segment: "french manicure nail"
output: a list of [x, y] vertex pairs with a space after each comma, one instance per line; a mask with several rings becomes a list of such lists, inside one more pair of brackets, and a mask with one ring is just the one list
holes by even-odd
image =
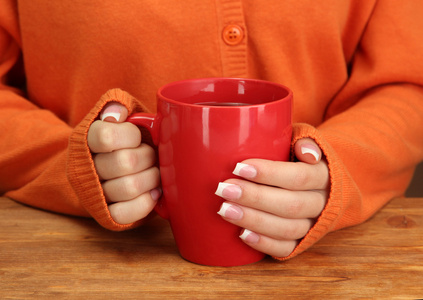
[[312, 149], [312, 147], [306, 146], [302, 146], [301, 149], [301, 153], [304, 154], [309, 154], [313, 155], [316, 161], [318, 161], [320, 157], [318, 153], [315, 149]]
[[242, 192], [241, 188], [237, 185], [228, 183], [219, 182], [218, 187], [215, 193], [216, 195], [224, 198], [230, 200], [236, 200], [240, 198], [242, 193]]
[[241, 208], [237, 206], [232, 205], [228, 203], [224, 202], [225, 203], [222, 203], [221, 207], [218, 213], [220, 215], [223, 217], [233, 220], [240, 220], [243, 216], [243, 212]]
[[118, 122], [120, 118], [120, 113], [116, 112], [106, 112], [102, 114], [101, 119], [103, 122], [106, 118], [110, 117], [112, 118], [117, 122]]
[[234, 171], [233, 172], [234, 175], [240, 176], [246, 178], [253, 178], [257, 176], [257, 170], [253, 166], [243, 163], [237, 163], [237, 164]]
[[260, 238], [257, 234], [247, 229], [244, 229], [242, 233], [239, 237], [243, 240], [248, 243], [254, 244], [258, 242]]

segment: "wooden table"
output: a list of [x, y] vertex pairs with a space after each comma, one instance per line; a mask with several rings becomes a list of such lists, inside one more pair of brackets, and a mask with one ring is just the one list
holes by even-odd
[[423, 298], [423, 198], [399, 198], [392, 201], [369, 221], [361, 225], [331, 233], [305, 253], [287, 262], [277, 262], [270, 258], [251, 265], [226, 268], [195, 265], [180, 258], [167, 222], [158, 218], [141, 228], [125, 232], [111, 232], [102, 228], [92, 220], [59, 215], [24, 206], [6, 198], [0, 198], [0, 299], [36, 299], [40, 298], [59, 299], [134, 299], [157, 298], [164, 299], [179, 298], [202, 299], [214, 298], [271, 299], [312, 299], [397, 298], [414, 299]]

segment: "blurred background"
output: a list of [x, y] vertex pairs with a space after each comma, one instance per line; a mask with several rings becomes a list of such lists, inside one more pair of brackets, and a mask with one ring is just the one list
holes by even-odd
[[406, 193], [407, 198], [408, 197], [423, 197], [423, 163], [420, 163], [417, 168], [412, 181]]

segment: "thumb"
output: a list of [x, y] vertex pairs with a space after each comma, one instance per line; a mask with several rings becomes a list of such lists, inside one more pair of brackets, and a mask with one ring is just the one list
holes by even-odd
[[116, 122], [120, 123], [125, 121], [128, 115], [128, 111], [127, 108], [119, 103], [115, 102], [111, 102], [107, 104], [106, 104], [101, 113], [100, 114], [100, 119], [103, 121], [116, 123]]
[[322, 152], [320, 148], [314, 140], [310, 138], [302, 138], [295, 143], [294, 150], [296, 158], [300, 161], [303, 162], [311, 164], [316, 164], [320, 161], [322, 156]]

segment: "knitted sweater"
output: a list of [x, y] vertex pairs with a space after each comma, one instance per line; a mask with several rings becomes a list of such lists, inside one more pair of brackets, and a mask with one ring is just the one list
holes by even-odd
[[182, 79], [205, 77], [247, 77], [279, 82], [291, 88], [294, 94], [294, 119], [293, 143], [302, 137], [311, 137], [321, 146], [330, 169], [330, 194], [326, 207], [314, 226], [288, 258], [301, 253], [329, 232], [363, 222], [394, 197], [402, 195], [409, 183], [415, 166], [423, 157], [423, 1], [330, 0], [320, 1], [240, 0], [192, 0], [148, 1], [130, 0], [122, 2], [106, 0], [81, 1], [69, 0], [52, 1], [4, 0], [0, 6], [0, 194], [32, 206], [61, 213], [93, 217], [101, 225], [112, 230], [122, 230], [139, 226], [142, 221], [127, 225], [119, 225], [111, 218], [86, 140], [88, 128], [108, 101], [118, 101], [132, 111], [155, 112], [155, 92], [163, 84]]

